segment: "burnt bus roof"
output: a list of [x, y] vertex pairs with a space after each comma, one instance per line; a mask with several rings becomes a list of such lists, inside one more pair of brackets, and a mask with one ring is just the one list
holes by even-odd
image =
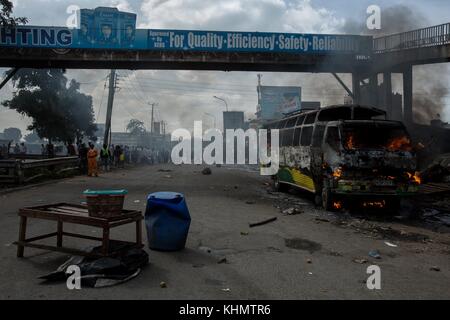
[[330, 121], [329, 124], [330, 125], [378, 125], [388, 127], [406, 128], [404, 124], [400, 121], [390, 120], [338, 120], [336, 121]]
[[359, 105], [332, 105], [316, 110], [300, 111], [293, 114], [286, 115], [284, 118], [272, 121], [265, 123], [267, 127], [280, 122], [296, 118], [300, 116], [305, 116], [313, 114], [319, 114], [316, 118], [315, 122], [326, 122], [342, 120], [371, 120], [375, 117], [386, 116], [386, 111], [374, 107]]

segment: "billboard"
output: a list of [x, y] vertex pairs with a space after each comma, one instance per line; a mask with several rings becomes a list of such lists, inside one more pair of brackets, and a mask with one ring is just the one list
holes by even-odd
[[368, 36], [309, 34], [272, 33], [247, 32], [209, 31], [179, 30], [142, 29], [136, 29], [136, 15], [132, 13], [122, 12], [115, 8], [100, 7], [95, 9], [80, 9], [80, 24], [79, 29], [71, 29], [63, 27], [20, 26], [12, 27], [0, 27], [0, 46], [27, 47], [62, 49], [116, 49], [193, 51], [210, 52], [248, 52], [301, 54], [334, 53], [370, 54], [372, 50], [372, 37]]
[[291, 87], [269, 86], [260, 86], [259, 89], [260, 99], [259, 103], [260, 107], [260, 118], [264, 120], [269, 120], [273, 119], [282, 118], [286, 114], [296, 111], [301, 110], [302, 98], [301, 99], [302, 91], [301, 87]]

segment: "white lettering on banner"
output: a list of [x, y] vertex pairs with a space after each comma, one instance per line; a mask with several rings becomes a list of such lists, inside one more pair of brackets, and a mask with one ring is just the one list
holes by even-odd
[[227, 44], [228, 49], [264, 49], [273, 51], [275, 48], [275, 35], [269, 36], [259, 36], [248, 34], [246, 35], [238, 33], [229, 33], [227, 37]]
[[212, 48], [220, 50], [223, 48], [223, 36], [213, 33], [208, 33], [205, 35], [197, 35], [193, 32], [189, 32], [188, 35], [188, 47], [192, 49], [199, 48]]

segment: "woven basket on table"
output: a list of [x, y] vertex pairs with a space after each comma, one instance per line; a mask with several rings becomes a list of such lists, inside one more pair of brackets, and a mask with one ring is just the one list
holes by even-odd
[[86, 196], [89, 215], [93, 217], [105, 218], [109, 218], [116, 217], [122, 215], [123, 208], [125, 196], [123, 195], [90, 195]]

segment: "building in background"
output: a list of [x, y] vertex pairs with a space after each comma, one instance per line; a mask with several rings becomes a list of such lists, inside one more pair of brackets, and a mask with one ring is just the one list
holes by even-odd
[[245, 129], [246, 125], [244, 117], [244, 112], [240, 111], [226, 111], [228, 112], [223, 112], [223, 117], [224, 131], [228, 129]]

